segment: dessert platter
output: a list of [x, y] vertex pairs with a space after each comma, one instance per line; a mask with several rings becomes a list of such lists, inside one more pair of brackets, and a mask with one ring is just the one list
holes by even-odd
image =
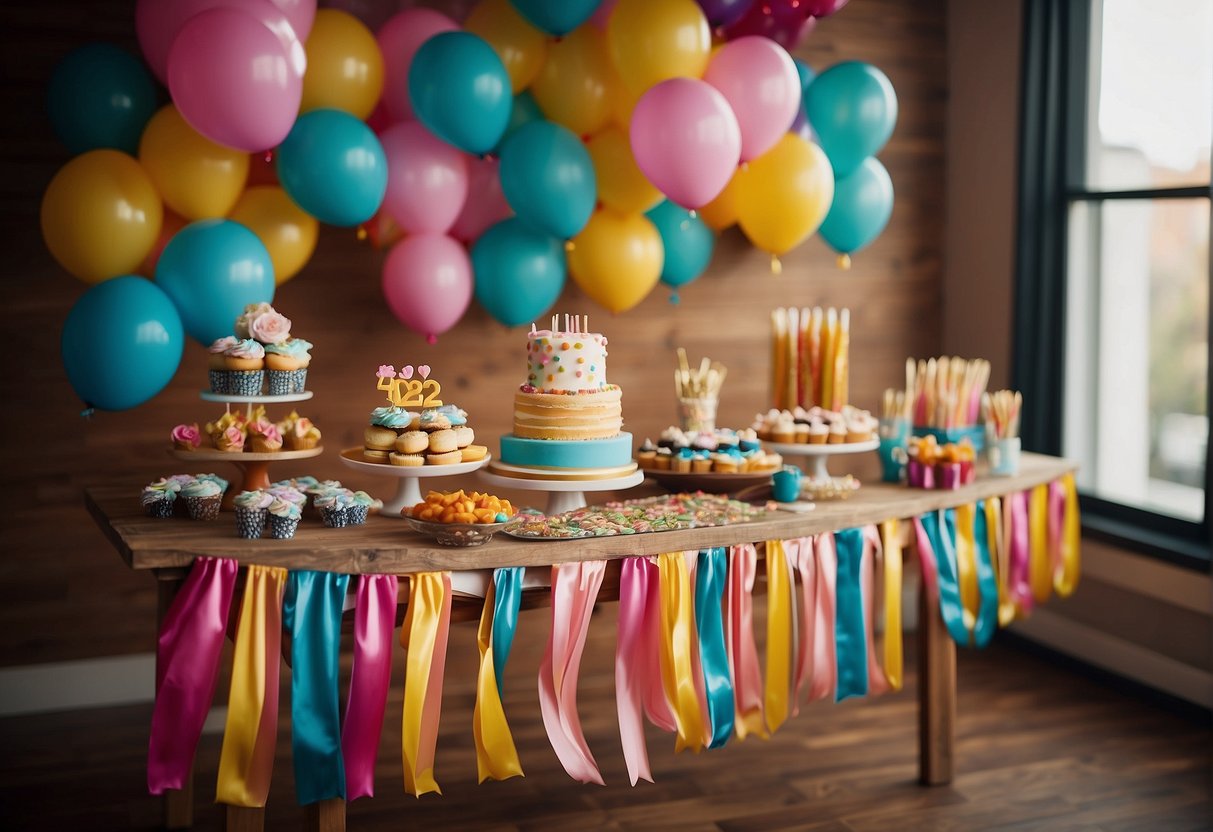
[[481, 479], [494, 486], [549, 493], [547, 510], [551, 515], [586, 505], [584, 492], [627, 489], [641, 483], [644, 477], [632, 455], [632, 434], [622, 430], [622, 389], [607, 382], [607, 338], [590, 331], [587, 318], [565, 316], [563, 329], [558, 329], [559, 316], [553, 316], [550, 329], [540, 331], [533, 326], [527, 337], [527, 378], [514, 394], [514, 430], [500, 439], [500, 456], [478, 473]]
[[584, 507], [564, 512], [558, 515], [522, 514], [504, 530], [507, 535], [530, 540], [554, 540], [650, 533], [743, 523], [766, 515], [766, 510], [722, 495], [678, 493], [618, 502], [610, 502], [602, 506]]
[[473, 491], [470, 495], [461, 489], [455, 492], [430, 491], [424, 500], [405, 510], [403, 516], [411, 528], [436, 540], [440, 545], [459, 546], [481, 545], [491, 539], [494, 533], [503, 529], [515, 522], [514, 510], [510, 502], [492, 495]]
[[656, 444], [647, 438], [636, 453], [637, 462], [647, 478], [671, 490], [701, 490], [717, 493], [732, 493], [769, 481], [772, 474], [782, 466], [783, 460], [779, 453], [765, 451], [752, 428], [739, 431], [724, 429], [686, 431], [671, 425], [663, 431]]
[[384, 501], [383, 516], [403, 519], [402, 510], [422, 502], [419, 479], [464, 474], [481, 468], [490, 458], [487, 446], [474, 444], [475, 432], [468, 424], [466, 411], [440, 400], [441, 385], [431, 377], [429, 365], [406, 366], [397, 371], [393, 365], [381, 365], [376, 373], [377, 389], [386, 392], [389, 405], [373, 409], [364, 434], [364, 446], [344, 449], [340, 454], [341, 462], [354, 470], [397, 479], [396, 494]]

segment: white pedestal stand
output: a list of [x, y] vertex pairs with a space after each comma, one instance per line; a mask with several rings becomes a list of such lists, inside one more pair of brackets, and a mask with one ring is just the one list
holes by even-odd
[[362, 447], [343, 450], [340, 455], [342, 463], [351, 468], [366, 473], [398, 480], [395, 495], [385, 500], [381, 516], [402, 520], [401, 510], [423, 501], [418, 480], [424, 478], [449, 476], [469, 473], [478, 469], [489, 461], [491, 454], [478, 461], [445, 465], [401, 466], [388, 464], [367, 462], [362, 457]]

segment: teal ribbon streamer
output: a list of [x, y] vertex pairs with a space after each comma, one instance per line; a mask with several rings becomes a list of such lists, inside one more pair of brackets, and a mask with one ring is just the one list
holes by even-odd
[[927, 512], [920, 519], [936, 556], [940, 609], [946, 627], [955, 642], [962, 646], [970, 646], [970, 636], [964, 622], [963, 609], [959, 592], [955, 543], [955, 510], [945, 509], [937, 512]]
[[510, 653], [516, 629], [520, 604], [522, 584], [525, 572], [525, 567], [496, 568], [493, 576], [495, 591], [491, 644], [496, 682], [499, 696], [503, 696], [504, 669]]
[[302, 805], [346, 796], [346, 782], [341, 744], [339, 700], [339, 655], [342, 613], [349, 580], [349, 575], [304, 570], [290, 573], [284, 599], [283, 621], [292, 638], [292, 746], [297, 800]]
[[988, 541], [988, 527], [984, 501], [980, 501], [975, 505], [974, 520], [975, 560], [980, 599], [979, 613], [976, 621], [974, 633], [974, 643], [976, 647], [983, 648], [988, 645], [998, 626], [998, 615], [999, 599], [997, 582]]
[[722, 600], [728, 569], [727, 551], [722, 547], [699, 551], [697, 558], [695, 597], [695, 613], [701, 663], [712, 734], [709, 748], [717, 748], [725, 745], [734, 731], [734, 696], [725, 643], [722, 613]]
[[835, 598], [836, 702], [854, 696], [865, 696], [868, 690], [867, 648], [860, 574], [864, 544], [863, 531], [860, 527], [835, 532], [837, 560]]

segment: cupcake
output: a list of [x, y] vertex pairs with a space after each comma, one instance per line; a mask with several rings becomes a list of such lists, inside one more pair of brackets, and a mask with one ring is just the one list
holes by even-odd
[[218, 394], [225, 394], [229, 393], [228, 374], [225, 358], [226, 351], [238, 343], [238, 339], [231, 336], [226, 336], [213, 342], [208, 348], [208, 375], [211, 392]]
[[713, 470], [718, 473], [736, 473], [738, 472], [741, 459], [739, 455], [735, 456], [728, 453], [718, 453], [713, 455], [711, 459]]
[[657, 448], [647, 437], [638, 451], [637, 450], [636, 458], [639, 468], [648, 470], [655, 467], [655, 460]]
[[824, 422], [816, 421], [810, 425], [808, 435], [808, 442], [815, 445], [826, 444], [829, 438], [829, 429]]
[[794, 420], [795, 442], [799, 444], [805, 444], [809, 442], [810, 423], [806, 420]]
[[828, 444], [844, 444], [847, 439], [847, 429], [845, 425], [841, 420], [836, 420], [830, 426], [829, 431]]
[[347, 509], [347, 515], [350, 525], [360, 525], [366, 522], [370, 511], [376, 500], [364, 491], [356, 491], [351, 494], [351, 504]]
[[221, 492], [226, 492], [229, 486], [229, 482], [225, 479], [213, 473], [201, 473], [189, 478], [192, 480], [206, 480], [214, 483], [220, 488]]
[[276, 424], [277, 429], [283, 438], [285, 447], [289, 450], [308, 450], [317, 447], [321, 438], [321, 433], [308, 418], [299, 416], [293, 411], [286, 419]]
[[234, 502], [238, 536], [245, 539], [256, 539], [260, 537], [266, 525], [268, 516], [268, 508], [274, 500], [274, 495], [264, 491], [245, 491], [235, 497]]
[[275, 497], [279, 497], [284, 500], [298, 504], [302, 507], [306, 504], [307, 496], [303, 491], [298, 488], [288, 484], [272, 484], [268, 490], [268, 493]]
[[673, 455], [672, 462], [672, 470], [681, 473], [690, 473], [692, 466], [692, 455], [689, 448], [685, 448]]
[[[403, 408], [394, 406], [376, 407], [371, 414], [369, 428], [373, 428], [382, 433], [384, 437], [380, 449], [389, 449], [395, 438], [409, 430], [413, 422], [415, 414]], [[386, 431], [391, 431], [392, 435], [389, 440], [386, 435]], [[368, 440], [371, 435], [368, 431]]]
[[241, 315], [235, 320], [234, 327], [235, 336], [239, 339], [246, 339], [253, 338], [252, 331], [252, 322], [259, 316], [266, 313], [275, 311], [271, 304], [264, 302], [247, 305]]
[[439, 409], [424, 410], [420, 416], [419, 426], [421, 430], [428, 432], [435, 432], [441, 430], [449, 430], [452, 426], [449, 416]]
[[673, 455], [671, 449], [664, 447], [659, 447], [656, 452], [654, 460], [654, 470], [672, 470]]
[[245, 445], [245, 433], [238, 427], [234, 425], [216, 434], [212, 437], [216, 449], [224, 452], [239, 453], [243, 452]]
[[772, 441], [782, 443], [793, 443], [796, 439], [796, 428], [795, 424], [790, 416], [780, 418], [774, 425], [771, 430]]
[[265, 420], [259, 420], [248, 425], [248, 443], [251, 451], [257, 453], [272, 453], [281, 450], [283, 446], [282, 436], [275, 425]]
[[315, 498], [314, 503], [322, 521], [327, 526], [333, 528], [342, 528], [350, 525], [351, 521], [349, 509], [353, 503], [353, 492], [346, 489], [336, 489], [325, 493]]
[[284, 395], [304, 392], [307, 372], [310, 361], [310, 350], [313, 345], [304, 339], [292, 338], [281, 343], [265, 344], [265, 362], [269, 395]]
[[150, 517], [161, 519], [167, 519], [172, 517], [174, 512], [174, 506], [177, 495], [177, 484], [164, 480], [160, 480], [145, 487], [141, 495], [141, 501], [144, 512]]
[[181, 488], [181, 496], [184, 500], [190, 518], [196, 520], [214, 520], [218, 518], [223, 490], [217, 483], [210, 479], [195, 479]]
[[173, 446], [176, 450], [193, 451], [201, 445], [201, 434], [197, 422], [190, 425], [180, 424], [173, 428], [170, 435]]
[[261, 344], [251, 339], [244, 339], [229, 348], [224, 354], [225, 365], [227, 369], [228, 394], [253, 397], [261, 394], [264, 380], [265, 350]]
[[280, 498], [274, 497], [268, 507], [268, 513], [270, 537], [276, 539], [288, 539], [293, 538], [301, 519], [302, 513], [299, 505]]

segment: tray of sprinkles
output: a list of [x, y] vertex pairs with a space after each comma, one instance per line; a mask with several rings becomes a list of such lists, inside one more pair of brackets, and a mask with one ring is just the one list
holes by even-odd
[[553, 540], [650, 533], [743, 523], [766, 516], [766, 509], [723, 496], [698, 492], [672, 494], [605, 504], [601, 506], [587, 507], [553, 516], [538, 514], [521, 514], [503, 530], [506, 535], [529, 540]]

